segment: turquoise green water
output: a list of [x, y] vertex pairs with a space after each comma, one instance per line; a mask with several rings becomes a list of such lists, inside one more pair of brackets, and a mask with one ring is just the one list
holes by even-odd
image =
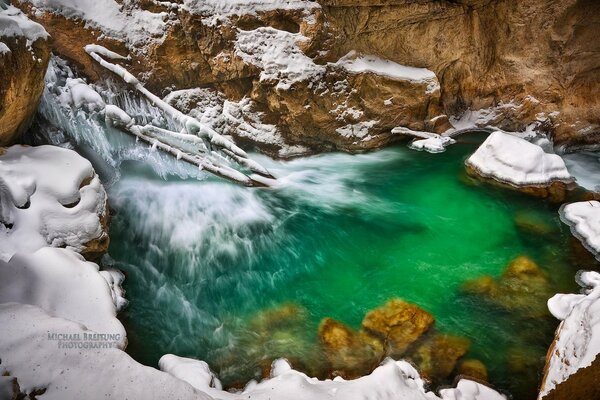
[[[550, 318], [529, 319], [458, 291], [463, 282], [486, 274], [499, 276], [509, 261], [522, 253], [533, 258], [551, 277], [554, 291], [574, 290], [573, 276], [576, 270], [568, 258], [568, 229], [561, 226], [555, 206], [511, 192], [471, 184], [464, 174], [464, 161], [482, 139], [476, 135], [464, 138], [444, 154], [433, 155], [396, 147], [365, 155], [328, 154], [284, 163], [260, 158], [280, 180], [281, 187], [270, 189], [249, 189], [214, 180], [162, 179], [140, 163], [122, 164], [122, 177], [110, 190], [111, 205], [116, 213], [112, 222], [110, 256], [127, 275], [125, 286], [130, 303], [123, 315], [129, 338], [128, 351], [139, 361], [155, 366], [161, 354], [172, 353], [206, 360], [226, 384], [239, 383], [260, 375], [260, 366], [276, 355], [298, 360], [298, 368], [309, 364], [318, 348], [317, 325], [323, 317], [332, 317], [358, 329], [365, 313], [396, 296], [415, 303], [435, 315], [437, 330], [470, 338], [472, 346], [468, 356], [480, 359], [489, 367], [491, 383], [521, 399], [533, 399], [546, 351], [557, 323]], [[291, 303], [306, 308], [308, 316], [299, 329], [276, 346], [255, 332], [247, 322], [265, 309]], [[541, 236], [519, 230], [514, 217], [526, 215], [551, 229], [552, 234]]]

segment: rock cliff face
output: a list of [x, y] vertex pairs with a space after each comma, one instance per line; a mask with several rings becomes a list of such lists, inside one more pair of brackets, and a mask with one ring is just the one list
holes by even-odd
[[[555, 143], [566, 147], [595, 145], [600, 139], [600, 103], [595, 94], [600, 88], [600, 41], [594, 40], [600, 31], [600, 3], [593, 0], [538, 0], [523, 2], [504, 0], [333, 0], [277, 2], [203, 2], [180, 0], [172, 2], [122, 1], [111, 19], [116, 20], [119, 13], [133, 22], [148, 20], [150, 28], [129, 38], [116, 23], [109, 23], [89, 13], [88, 0], [58, 13], [40, 0], [30, 0], [19, 5], [47, 28], [55, 39], [55, 52], [74, 62], [93, 80], [103, 74], [82, 49], [84, 45], [95, 42], [132, 56], [130, 68], [136, 76], [142, 76], [150, 89], [165, 94], [170, 90], [206, 86], [216, 89], [232, 100], [251, 99], [253, 109], [266, 123], [274, 124], [287, 143], [307, 146], [310, 151], [340, 149], [352, 151], [379, 147], [400, 137], [389, 132], [395, 126], [440, 133], [450, 128], [446, 115], [459, 116], [467, 109], [496, 108], [495, 116], [487, 122], [507, 130], [522, 130], [532, 123], [554, 136]], [[435, 84], [387, 74], [385, 65], [390, 63], [427, 69], [434, 73]], [[339, 64], [349, 53], [360, 60], [376, 60], [375, 67], [354, 71]]]
[[29, 20], [16, 8], [9, 6], [4, 6], [0, 1], [0, 69], [1, 73], [0, 86], [0, 146], [11, 144], [17, 141], [20, 136], [28, 127], [36, 111], [38, 103], [44, 87], [44, 76], [50, 56], [50, 45], [47, 40], [48, 36], [43, 27]]

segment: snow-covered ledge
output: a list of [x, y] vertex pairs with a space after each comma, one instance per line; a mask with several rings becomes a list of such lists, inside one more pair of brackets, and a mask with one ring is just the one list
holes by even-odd
[[568, 171], [564, 162], [560, 156], [547, 153], [539, 146], [520, 138], [501, 131], [495, 131], [489, 136], [470, 158], [466, 161], [467, 165], [485, 177], [516, 186], [544, 186], [556, 181], [571, 182], [572, 178]]
[[[579, 371], [585, 368], [590, 367], [600, 352], [600, 274], [596, 272], [584, 272], [579, 275], [578, 283], [585, 288], [583, 294], [557, 294], [548, 301], [548, 308], [554, 316], [562, 321], [557, 330], [555, 340], [548, 353], [546, 369], [539, 396], [540, 400], [561, 384], [566, 382]], [[585, 389], [585, 385], [597, 385], [597, 382], [577, 382], [573, 386]], [[571, 392], [566, 398], [582, 398]]]
[[596, 201], [584, 201], [569, 204], [562, 206], [560, 212], [560, 216], [562, 221], [569, 225], [574, 236], [578, 238], [587, 249], [598, 257], [600, 257], [600, 202]]

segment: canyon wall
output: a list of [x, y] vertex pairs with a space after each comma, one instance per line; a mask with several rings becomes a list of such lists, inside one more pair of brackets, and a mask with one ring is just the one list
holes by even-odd
[[18, 9], [0, 4], [0, 146], [15, 143], [27, 129], [37, 109], [38, 103], [44, 87], [44, 76], [50, 56], [50, 45], [47, 39], [48, 35], [40, 25], [28, 20]]
[[[355, 151], [379, 147], [400, 138], [389, 131], [397, 125], [418, 131], [443, 132], [450, 128], [447, 116], [460, 117], [466, 110], [493, 109], [493, 114], [482, 123], [514, 131], [523, 130], [533, 122], [538, 129], [553, 135], [556, 144], [570, 148], [594, 145], [600, 140], [600, 104], [596, 94], [600, 88], [600, 41], [594, 39], [600, 32], [600, 3], [593, 0], [537, 0], [522, 2], [502, 0], [333, 0], [277, 2], [200, 2], [189, 0], [166, 2], [123, 0], [115, 12], [133, 25], [148, 24], [152, 29], [119, 32], [115, 25], [90, 14], [87, 0], [68, 12], [63, 7], [53, 8], [40, 0], [31, 0], [18, 5], [53, 35], [55, 52], [78, 66], [90, 79], [95, 80], [105, 74], [82, 49], [88, 43], [98, 43], [132, 58], [127, 68], [146, 82], [147, 87], [163, 95], [174, 89], [210, 87], [232, 100], [252, 99], [251, 108], [265, 123], [275, 125], [286, 143], [307, 146], [311, 152], [336, 149]], [[421, 83], [389, 76], [381, 71], [348, 71], [338, 61], [349, 54], [374, 56], [379, 61], [432, 70], [435, 74], [438, 90], [424, 90]]]

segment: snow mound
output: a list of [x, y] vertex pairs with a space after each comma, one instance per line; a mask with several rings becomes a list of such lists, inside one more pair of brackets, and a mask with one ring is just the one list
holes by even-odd
[[[16, 7], [9, 5], [2, 7], [0, 3], [0, 37], [15, 37], [19, 38], [24, 37], [27, 41], [27, 45], [29, 46], [38, 39], [46, 39], [50, 36], [41, 25], [34, 22], [29, 19]], [[0, 45], [0, 54], [4, 53], [1, 46]], [[8, 49], [6, 45], [3, 46], [7, 49]]]
[[[50, 315], [67, 319], [83, 324], [89, 329], [99, 333], [111, 334], [116, 344], [123, 349], [126, 343], [124, 327], [116, 317], [117, 307], [116, 295], [99, 271], [96, 264], [85, 261], [82, 256], [69, 250], [45, 247], [32, 254], [15, 254], [9, 262], [0, 261], [0, 303], [11, 302], [34, 305], [46, 310]], [[113, 280], [113, 287], [117, 288], [122, 280], [115, 285]]]
[[[85, 340], [86, 336], [95, 334], [79, 324], [62, 318], [52, 317], [38, 307], [13, 303], [0, 304], [0, 324], [2, 331], [0, 338], [0, 352], [2, 359], [0, 366], [0, 375], [8, 374], [18, 379], [21, 391], [30, 394], [33, 390], [46, 389], [42, 397], [46, 400], [118, 398], [123, 399], [146, 399], [211, 400], [208, 396], [195, 390], [191, 386], [168, 374], [140, 364], [120, 349], [100, 346], [107, 342], [96, 340]], [[54, 339], [52, 334], [62, 335], [68, 343], [88, 343], [87, 347], [64, 348], [65, 340]]]
[[561, 208], [560, 213], [562, 221], [569, 225], [574, 236], [580, 239], [586, 248], [598, 256], [600, 253], [600, 202], [596, 201], [585, 201], [566, 205]]
[[90, 162], [73, 151], [53, 146], [26, 147], [17, 145], [8, 148], [0, 157], [0, 259], [8, 260], [17, 252], [29, 253], [46, 246], [70, 248], [79, 252], [85, 250], [86, 242], [105, 237], [101, 220], [106, 208], [106, 194]]
[[538, 185], [547, 185], [555, 181], [571, 181], [572, 179], [561, 157], [554, 154], [545, 153], [541, 147], [528, 141], [500, 131], [495, 131], [489, 136], [470, 158], [466, 161], [467, 165], [473, 168], [483, 176], [493, 178], [501, 182], [517, 186]]
[[596, 272], [585, 272], [579, 275], [579, 282], [585, 289], [583, 294], [557, 294], [548, 301], [549, 310], [555, 317], [562, 321], [558, 328], [551, 357], [548, 363], [546, 375], [539, 396], [540, 400], [559, 384], [563, 382], [580, 369], [590, 366], [600, 351], [600, 274]]

